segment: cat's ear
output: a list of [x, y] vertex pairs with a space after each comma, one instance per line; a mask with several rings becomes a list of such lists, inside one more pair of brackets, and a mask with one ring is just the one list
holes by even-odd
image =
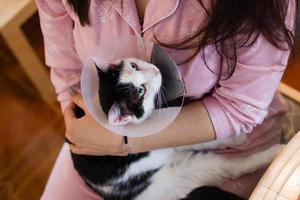
[[110, 63], [109, 68], [116, 69], [122, 69], [124, 65], [124, 61], [122, 60], [117, 60], [117, 61]]
[[94, 62], [96, 69], [99, 75], [104, 74], [104, 71], [98, 66], [96, 62]]
[[125, 125], [129, 123], [131, 121], [132, 117], [129, 115], [122, 115], [121, 113], [120, 106], [116, 103], [114, 103], [111, 107], [108, 113], [108, 120], [111, 125], [117, 125], [115, 126]]

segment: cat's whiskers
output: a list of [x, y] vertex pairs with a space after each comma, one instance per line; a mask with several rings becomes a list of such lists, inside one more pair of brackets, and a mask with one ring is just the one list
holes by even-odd
[[167, 91], [163, 85], [162, 83], [161, 85], [161, 89], [163, 89], [166, 94], [167, 92]]
[[[168, 107], [168, 103], [165, 97], [164, 92], [163, 93], [160, 89], [159, 93], [162, 98], [162, 100], [165, 102], [162, 102], [166, 104], [166, 107]], [[163, 87], [162, 86], [162, 88], [163, 88]]]
[[158, 109], [158, 111], [161, 107], [160, 99], [159, 92], [156, 94], [155, 105], [155, 109]]
[[157, 92], [158, 111], [159, 111], [158, 113], [158, 117], [161, 117], [162, 113], [163, 115], [163, 110], [160, 108], [163, 108], [163, 100], [165, 103], [166, 107], [168, 107], [168, 105], [165, 99], [165, 97], [161, 89], [160, 89], [158, 93]]

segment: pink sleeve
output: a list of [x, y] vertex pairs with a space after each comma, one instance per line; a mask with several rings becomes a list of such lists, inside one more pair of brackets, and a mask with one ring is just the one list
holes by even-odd
[[[239, 55], [236, 68], [234, 73], [229, 80], [220, 80], [218, 86], [214, 88], [211, 95], [204, 98], [203, 103], [209, 114], [213, 124], [217, 138], [218, 139], [222, 139], [243, 133], [250, 133], [255, 127], [263, 122], [268, 113], [269, 107], [274, 96], [285, 69], [288, 62], [290, 51], [279, 50], [271, 44], [261, 35], [252, 47], [237, 50]], [[294, 15], [291, 9], [294, 10], [295, 5], [290, 5], [286, 22], [288, 27], [293, 31], [294, 19]]]
[[82, 64], [77, 55], [75, 48], [73, 36], [73, 21], [70, 17], [64, 5], [61, 0], [36, 0], [39, 12], [40, 19], [41, 23], [41, 27], [44, 38], [45, 50], [46, 64], [51, 67], [51, 80], [53, 84], [58, 95], [58, 100], [61, 104], [64, 109], [69, 99], [68, 89], [78, 83], [80, 79], [80, 73]]

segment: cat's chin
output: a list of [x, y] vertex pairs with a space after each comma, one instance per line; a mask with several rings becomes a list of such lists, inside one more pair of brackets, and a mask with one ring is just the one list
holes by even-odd
[[134, 119], [129, 123], [131, 124], [138, 125], [142, 123], [146, 120], [146, 118], [140, 119], [138, 119], [135, 117], [133, 118], [136, 118], [136, 119]]
[[143, 118], [138, 118], [134, 116], [129, 116], [131, 117], [127, 116], [125, 117], [121, 120], [116, 120], [118, 121], [112, 120], [108, 120], [110, 125], [117, 126], [124, 126], [130, 124], [137, 125], [143, 123], [148, 117], [151, 113], [146, 116], [141, 117]]
[[130, 122], [132, 124], [137, 125], [142, 123], [147, 120], [152, 113], [152, 110], [147, 113], [147, 114], [140, 118], [134, 117], [136, 116], [132, 117], [132, 118]]

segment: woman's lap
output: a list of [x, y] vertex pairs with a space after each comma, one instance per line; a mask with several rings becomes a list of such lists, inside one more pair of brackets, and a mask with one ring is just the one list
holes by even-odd
[[[63, 146], [54, 166], [43, 194], [41, 198], [43, 200], [70, 200], [68, 199], [77, 200], [101, 200], [101, 198], [93, 191], [88, 187], [76, 171], [73, 166], [68, 145], [65, 143]], [[229, 191], [244, 197], [247, 198], [253, 190], [263, 173], [265, 169], [264, 169], [237, 179], [229, 181], [223, 184], [221, 188], [224, 190]]]
[[97, 200], [101, 200], [101, 198], [87, 186], [83, 180], [75, 170], [72, 162], [70, 153], [69, 148], [67, 143], [65, 143], [62, 148], [54, 166], [51, 173], [46, 186], [43, 194], [41, 198], [43, 200]]

